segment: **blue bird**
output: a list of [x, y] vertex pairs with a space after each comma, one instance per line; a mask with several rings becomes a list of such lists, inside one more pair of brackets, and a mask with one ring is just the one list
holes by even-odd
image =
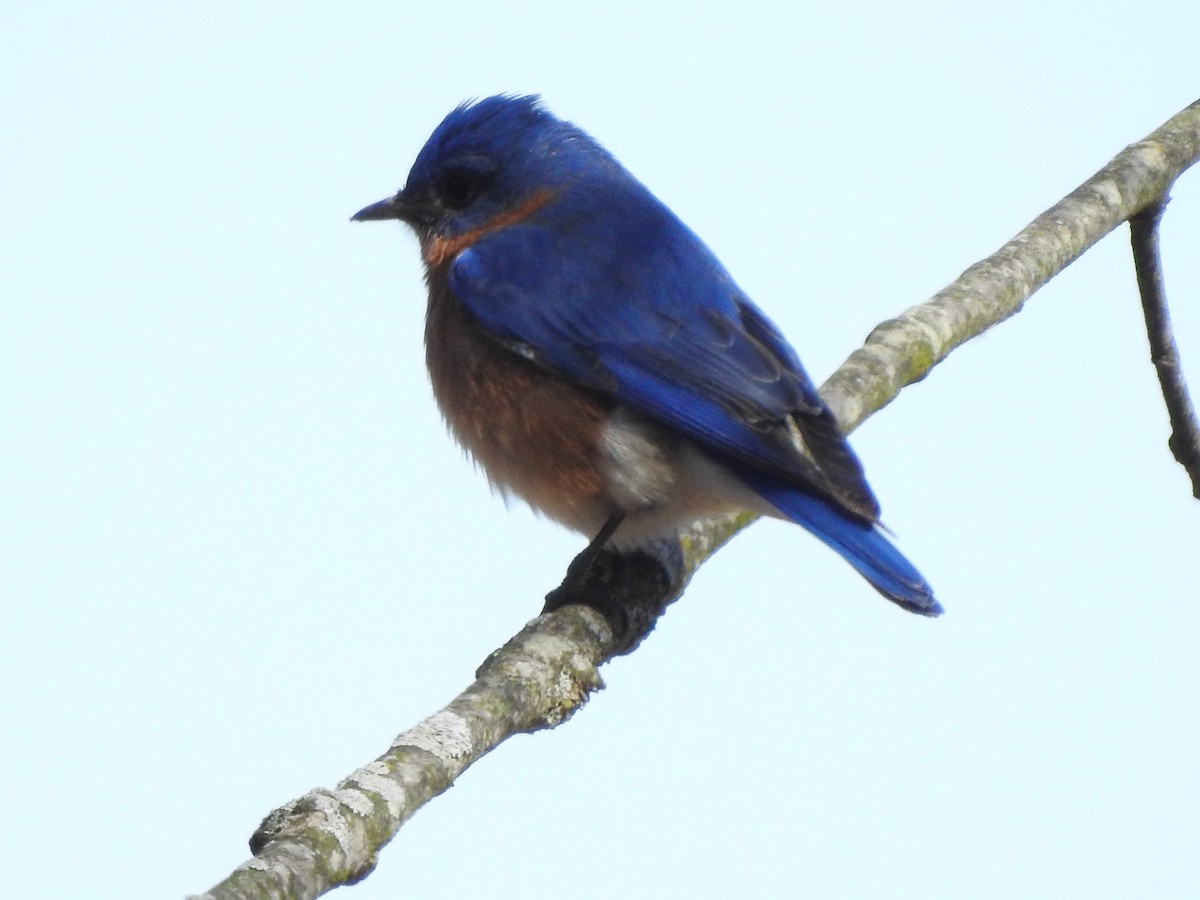
[[454, 437], [481, 465], [494, 489], [519, 496], [547, 516], [592, 538], [590, 548], [632, 546], [708, 515], [742, 509], [796, 522], [834, 549], [888, 599], [913, 612], [935, 617], [942, 611], [924, 578], [879, 529], [879, 508], [855, 456], [791, 346], [757, 306], [746, 297], [706, 245], [588, 134], [548, 112], [536, 97], [503, 95], [461, 105], [442, 120], [418, 155], [403, 190], [354, 214], [356, 221], [397, 219], [413, 227], [419, 240], [428, 286], [426, 357], [435, 397]]

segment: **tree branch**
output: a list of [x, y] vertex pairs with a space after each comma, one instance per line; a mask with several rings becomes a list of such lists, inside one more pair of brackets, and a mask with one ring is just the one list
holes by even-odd
[[[365, 877], [374, 867], [379, 851], [419, 807], [442, 792], [469, 766], [509, 736], [553, 727], [570, 717], [601, 684], [598, 666], [616, 654], [633, 649], [667, 604], [679, 596], [697, 567], [752, 519], [745, 515], [699, 523], [671, 541], [626, 554], [602, 553], [591, 573], [598, 588], [621, 594], [621, 605], [630, 611], [628, 633], [616, 636], [602, 616], [589, 609], [572, 605], [535, 619], [480, 667], [476, 681], [445, 708], [399, 736], [381, 757], [345, 778], [335, 790], [317, 789], [270, 814], [250, 841], [255, 856], [201, 898], [207, 900], [271, 897], [312, 898]], [[927, 301], [880, 325], [822, 387], [822, 394], [848, 433], [894, 398], [903, 387], [922, 378], [955, 348], [1017, 312], [1033, 292], [1122, 222], [1163, 197], [1176, 177], [1200, 158], [1200, 105], [1197, 101], [1145, 139], [1125, 149], [1092, 178], [1038, 218], [992, 256], [970, 267], [959, 279]]]
[[1130, 218], [1131, 240], [1136, 273], [1146, 322], [1152, 360], [1159, 379], [1172, 430], [1168, 443], [1176, 460], [1182, 465], [1191, 479], [1194, 497], [1200, 500], [1200, 430], [1190, 398], [1178, 349], [1174, 338], [1166, 301], [1159, 242], [1159, 226], [1167, 201], [1164, 197]]
[[960, 277], [929, 300], [880, 325], [822, 387], [822, 395], [848, 431], [895, 398], [903, 387], [921, 379], [954, 349], [1019, 311], [1028, 297], [1123, 222], [1164, 196], [1180, 174], [1200, 159], [1200, 104], [1197, 100], [1146, 138], [1126, 148], [1091, 178], [1037, 218], [991, 256], [971, 266]]

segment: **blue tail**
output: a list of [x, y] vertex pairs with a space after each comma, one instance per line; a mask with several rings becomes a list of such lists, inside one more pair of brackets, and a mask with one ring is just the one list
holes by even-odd
[[787, 517], [806, 529], [840, 554], [883, 595], [906, 610], [930, 617], [939, 616], [944, 610], [933, 596], [932, 589], [915, 567], [895, 548], [878, 526], [868, 525], [851, 518], [821, 498], [802, 492], [764, 473], [744, 470], [740, 474], [752, 488]]

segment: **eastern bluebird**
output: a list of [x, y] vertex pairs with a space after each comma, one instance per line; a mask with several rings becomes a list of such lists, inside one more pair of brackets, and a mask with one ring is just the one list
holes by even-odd
[[630, 546], [711, 514], [743, 509], [796, 522], [837, 551], [883, 595], [909, 611], [935, 617], [942, 611], [926, 581], [879, 529], [879, 508], [858, 461], [785, 337], [742, 292], [706, 245], [589, 135], [546, 111], [537, 98], [505, 95], [461, 105], [449, 114], [426, 141], [401, 191], [354, 214], [354, 221], [398, 219], [413, 227], [419, 240], [428, 288], [426, 359], [436, 399], [453, 435], [484, 469], [493, 489], [518, 495], [548, 517], [593, 538], [590, 548]]

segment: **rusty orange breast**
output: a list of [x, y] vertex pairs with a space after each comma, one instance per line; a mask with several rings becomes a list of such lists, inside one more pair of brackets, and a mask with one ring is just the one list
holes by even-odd
[[436, 400], [455, 438], [481, 465], [494, 487], [515, 493], [540, 512], [583, 533], [594, 534], [613, 511], [605, 496], [605, 482], [600, 463], [599, 439], [607, 416], [607, 406], [601, 398], [561, 379], [492, 339], [446, 288], [444, 273], [432, 273], [425, 335], [427, 364]]

